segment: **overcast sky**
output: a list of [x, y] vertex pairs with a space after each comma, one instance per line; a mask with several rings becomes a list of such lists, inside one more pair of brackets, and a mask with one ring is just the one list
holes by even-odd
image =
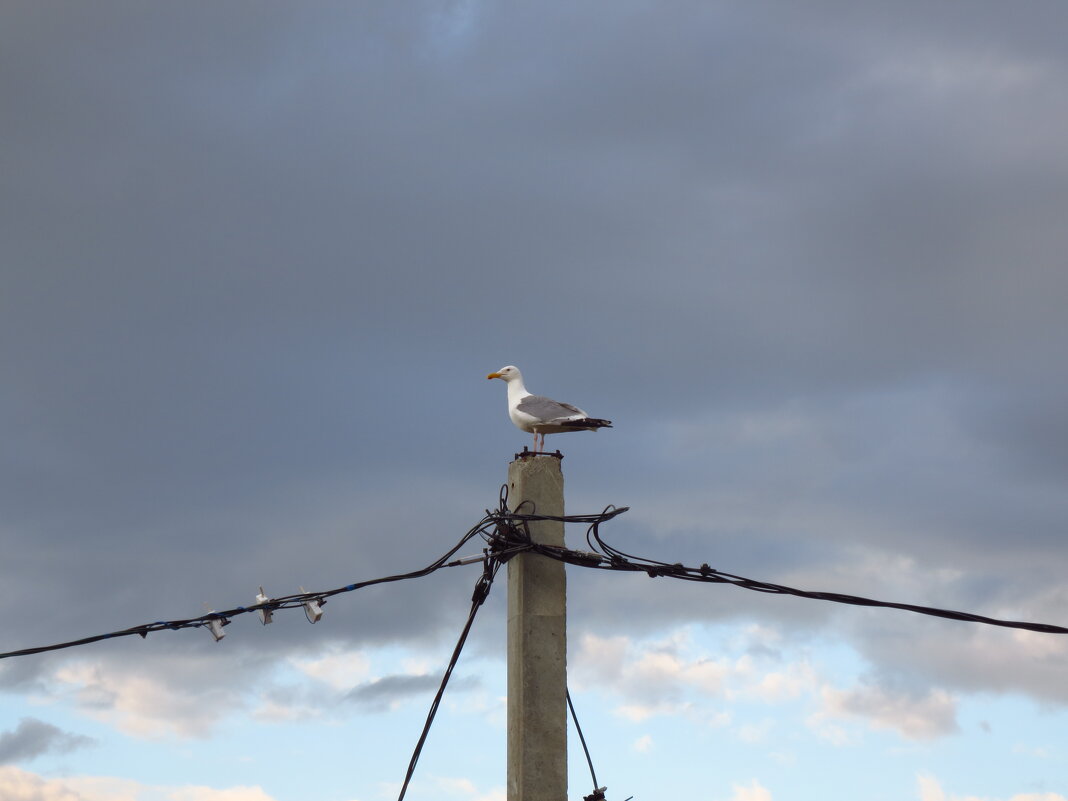
[[[602, 532], [626, 551], [803, 587], [1068, 626], [1068, 378], [1064, 355], [1068, 332], [1068, 7], [1059, 2], [537, 2], [38, 1], [0, 4], [0, 626], [2, 652], [250, 603], [260, 584], [274, 597], [404, 572], [430, 563], [493, 506], [513, 454], [531, 441], [507, 420], [504, 384], [484, 377], [507, 363], [521, 366], [529, 388], [615, 421], [612, 430], [549, 436], [563, 452], [568, 512], [631, 506]], [[714, 801], [1064, 801], [1068, 796], [1068, 638], [569, 567], [569, 683], [611, 801], [688, 797]], [[315, 627], [291, 610], [263, 629], [251, 615], [236, 619], [217, 645], [204, 630], [170, 631], [0, 662], [0, 797], [32, 801], [378, 801], [395, 798], [428, 705], [464, 619], [478, 566], [333, 598]], [[504, 581], [481, 613], [408, 795], [414, 801], [504, 801]], [[590, 792], [582, 753], [571, 750], [571, 798]]]

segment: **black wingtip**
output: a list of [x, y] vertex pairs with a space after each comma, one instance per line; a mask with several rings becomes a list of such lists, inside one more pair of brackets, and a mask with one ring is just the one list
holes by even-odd
[[595, 418], [584, 418], [576, 420], [563, 421], [558, 424], [564, 427], [573, 428], [581, 430], [596, 430], [600, 428], [612, 427], [611, 421]]

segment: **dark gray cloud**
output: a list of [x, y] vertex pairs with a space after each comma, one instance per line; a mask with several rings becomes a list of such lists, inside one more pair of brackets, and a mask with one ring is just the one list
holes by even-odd
[[93, 744], [94, 740], [89, 737], [65, 732], [53, 725], [35, 718], [23, 718], [13, 730], [0, 732], [0, 765], [29, 761], [47, 753], [64, 753]]
[[[441, 682], [441, 676], [425, 675], [390, 675], [356, 686], [344, 696], [369, 711], [385, 711], [394, 703], [413, 697], [431, 693], [437, 690]], [[479, 687], [478, 677], [469, 676], [450, 680], [448, 689], [459, 691], [468, 690]]]
[[[887, 6], [622, 3], [611, 12], [559, 3], [526, 10], [457, 3], [155, 5], [111, 1], [88, 10], [74, 3], [36, 3], [1, 11], [1, 169], [0, 413], [6, 446], [0, 452], [0, 607], [38, 613], [9, 616], [0, 651], [248, 602], [261, 583], [274, 595], [407, 571], [444, 552], [496, 497], [508, 457], [526, 441], [505, 419], [503, 389], [483, 376], [507, 362], [522, 365], [532, 387], [617, 421], [613, 431], [562, 438], [571, 510], [592, 512], [610, 502], [634, 508], [612, 526], [628, 550], [847, 592], [908, 592], [901, 600], [994, 611], [1006, 604], [1052, 620], [1065, 523], [1065, 318], [1068, 112], [1062, 5], [971, 3], [967, 12], [912, 2]], [[365, 643], [455, 637], [471, 582], [452, 574], [332, 600], [319, 627], [287, 622], [247, 637], [234, 624], [220, 649], [277, 656], [327, 637]], [[600, 576], [572, 585], [595, 626], [753, 615], [817, 629], [840, 617], [815, 605], [723, 596], [695, 603], [691, 591]], [[125, 654], [171, 637], [195, 662], [216, 645], [200, 632], [163, 633], [143, 642], [99, 644], [91, 654]], [[0, 682], [26, 687], [56, 661], [0, 670]]]

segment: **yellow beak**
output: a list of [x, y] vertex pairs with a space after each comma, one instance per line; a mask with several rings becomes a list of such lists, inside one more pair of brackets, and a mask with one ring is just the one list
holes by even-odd
[[487, 375], [487, 379], [500, 378], [501, 374], [497, 372], [494, 372]]

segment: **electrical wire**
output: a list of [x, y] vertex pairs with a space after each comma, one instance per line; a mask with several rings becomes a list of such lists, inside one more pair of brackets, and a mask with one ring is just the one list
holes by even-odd
[[697, 568], [629, 554], [607, 543], [600, 534], [599, 524], [627, 510], [609, 506], [599, 515], [585, 516], [591, 519], [586, 538], [591, 551], [580, 551], [532, 542], [526, 522], [532, 519], [554, 519], [572, 523], [571, 518], [510, 513], [499, 515], [498, 530], [513, 549], [525, 545], [531, 550], [557, 560], [583, 567], [614, 571], [643, 572], [652, 577], [663, 577], [696, 582], [727, 584], [747, 590], [860, 606], [890, 608], [953, 620], [1053, 634], [1068, 634], [1068, 628], [1049, 624], [999, 619], [970, 613], [906, 603], [884, 601], [836, 592], [810, 591], [753, 579], [713, 569], [706, 563]]
[[580, 725], [575, 710], [568, 688], [565, 687], [565, 696], [568, 707], [582, 746], [590, 771], [595, 794], [599, 791], [599, 786], [590, 753]]
[[[651, 577], [660, 576], [682, 580], [726, 584], [749, 590], [861, 606], [891, 608], [949, 619], [1045, 633], [1067, 634], [1068, 628], [1049, 624], [998, 619], [970, 613], [912, 604], [883, 601], [841, 593], [809, 591], [752, 579], [716, 570], [704, 564], [697, 568], [629, 554], [607, 543], [600, 535], [599, 525], [626, 511], [628, 507], [608, 506], [598, 514], [558, 516], [538, 514], [528, 501], [511, 511], [507, 509], [507, 487], [501, 487], [498, 510], [490, 511], [447, 552], [425, 567], [411, 572], [354, 583], [331, 590], [300, 593], [271, 599], [263, 603], [210, 612], [195, 618], [154, 622], [65, 642], [0, 653], [0, 659], [38, 654], [136, 634], [144, 638], [157, 631], [228, 625], [233, 617], [250, 612], [278, 610], [299, 607], [310, 601], [325, 605], [327, 598], [375, 585], [423, 577], [443, 568], [469, 564], [483, 557], [470, 557], [449, 561], [467, 542], [478, 536], [493, 547], [497, 556], [502, 562], [518, 553], [531, 550], [577, 566], [616, 571], [644, 572]], [[536, 543], [531, 540], [528, 523], [545, 520], [587, 524], [586, 540], [592, 551], [581, 551]], [[529, 505], [530, 511], [519, 511]]]
[[[483, 560], [484, 556], [470, 557], [449, 561], [463, 546], [476, 537], [481, 537], [487, 544], [500, 542], [499, 525], [504, 515], [523, 525], [530, 521], [553, 519], [542, 515], [510, 513], [507, 508], [507, 484], [500, 489], [498, 510], [486, 510], [484, 517], [467, 531], [451, 549], [425, 567], [411, 572], [358, 582], [330, 590], [306, 592], [273, 598], [263, 603], [215, 611], [196, 617], [146, 623], [124, 629], [93, 635], [70, 641], [0, 653], [0, 659], [28, 656], [134, 635], [146, 638], [148, 634], [166, 630], [179, 630], [188, 628], [225, 626], [230, 624], [232, 618], [252, 612], [266, 612], [301, 607], [311, 600], [323, 606], [327, 598], [376, 585], [424, 577], [442, 568], [460, 566]], [[566, 522], [591, 523], [612, 517], [623, 509], [608, 515], [580, 515], [563, 518]], [[497, 546], [497, 557], [503, 562], [516, 553], [529, 549], [525, 543], [518, 543], [510, 549]]]
[[[627, 511], [628, 507], [607, 506], [600, 513], [587, 515], [542, 515], [526, 500], [511, 511], [507, 505], [508, 487], [503, 485], [499, 494], [499, 509], [487, 512], [450, 550], [426, 566], [410, 572], [368, 580], [325, 591], [307, 592], [274, 598], [258, 604], [211, 612], [196, 618], [155, 622], [67, 642], [0, 653], [0, 659], [52, 651], [135, 634], [144, 638], [155, 631], [210, 626], [213, 634], [233, 617], [254, 611], [269, 612], [302, 606], [312, 602], [323, 605], [329, 597], [380, 584], [423, 577], [443, 568], [483, 562], [483, 573], [476, 584], [468, 617], [433, 701], [409, 764], [397, 801], [403, 801], [446, 688], [480, 608], [488, 595], [500, 566], [519, 553], [530, 552], [579, 567], [624, 572], [644, 572], [649, 576], [708, 583], [727, 584], [747, 590], [860, 606], [891, 608], [961, 621], [1047, 633], [1068, 634], [1068, 628], [1049, 624], [997, 619], [975, 614], [905, 603], [883, 601], [841, 593], [809, 591], [753, 579], [713, 569], [707, 563], [694, 567], [629, 554], [609, 544], [600, 534], [600, 525]], [[587, 524], [586, 541], [590, 551], [575, 550], [533, 541], [528, 524], [539, 521]], [[566, 699], [587, 760], [595, 790], [585, 801], [604, 799], [604, 788], [599, 788], [593, 763], [569, 693], [565, 690]], [[450, 560], [462, 547], [477, 536], [486, 543], [482, 555]]]
[[484, 561], [484, 570], [475, 587], [472, 597], [472, 603], [467, 620], [456, 645], [437, 692], [432, 702], [423, 728], [414, 750], [397, 801], [402, 801], [406, 793], [445, 690], [470, 631], [477, 612], [488, 596], [493, 581], [502, 563], [498, 558], [487, 555]]
[[330, 590], [307, 592], [273, 598], [263, 603], [210, 612], [199, 617], [142, 624], [134, 627], [86, 637], [66, 642], [0, 653], [0, 659], [25, 656], [84, 645], [104, 640], [136, 635], [146, 638], [148, 634], [159, 631], [211, 626], [215, 621], [224, 626], [230, 623], [231, 618], [247, 613], [261, 611], [272, 612], [276, 610], [301, 607], [310, 600], [324, 605], [327, 598], [376, 585], [424, 577], [442, 568], [462, 565], [483, 560], [483, 556], [449, 561], [462, 547], [475, 537], [480, 536], [488, 542], [493, 536], [491, 528], [496, 525], [496, 513], [487, 512], [484, 517], [463, 535], [459, 541], [443, 555], [425, 567], [406, 573], [358, 582]]
[[[483, 573], [476, 585], [468, 618], [429, 710], [421, 733], [414, 750], [397, 801], [403, 801], [445, 690], [463, 648], [477, 612], [488, 596], [493, 580], [502, 565], [517, 554], [532, 550], [528, 523], [540, 520], [557, 520], [595, 525], [626, 510], [622, 509], [595, 515], [549, 516], [535, 514], [532, 509], [531, 513], [510, 512], [507, 507], [508, 485], [503, 485], [500, 490], [498, 511], [492, 512], [487, 510], [485, 518], [469, 532], [481, 533], [488, 546], [485, 552]], [[603, 799], [603, 788], [598, 789], [592, 761], [568, 691], [565, 686], [565, 697], [585, 752], [595, 787], [594, 793], [587, 799]], [[512, 534], [517, 531], [516, 522], [522, 527], [518, 542]]]

